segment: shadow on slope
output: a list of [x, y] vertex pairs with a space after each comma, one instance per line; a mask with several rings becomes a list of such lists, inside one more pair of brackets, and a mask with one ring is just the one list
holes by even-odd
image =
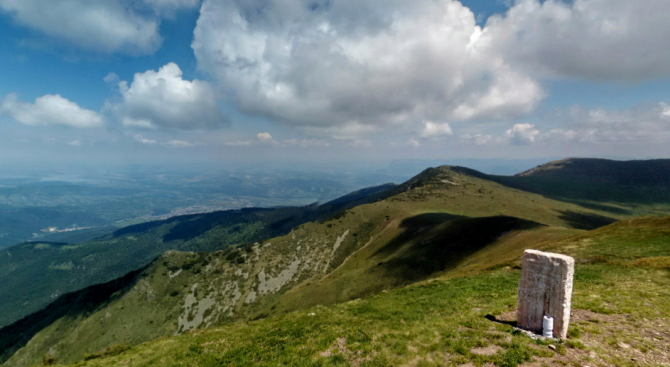
[[369, 243], [350, 255], [338, 268], [321, 279], [309, 281], [296, 287], [254, 318], [261, 318], [273, 314], [293, 311], [319, 305], [330, 305], [376, 294], [382, 291], [403, 286], [432, 277], [454, 268], [471, 255], [495, 243], [500, 237], [512, 232], [544, 227], [542, 224], [518, 218], [504, 216], [469, 218], [441, 213], [425, 213], [406, 218], [394, 230], [392, 222], [388, 222], [384, 230], [373, 235]]
[[616, 215], [620, 215], [633, 216], [633, 211], [611, 205], [604, 204], [600, 203], [595, 203], [575, 200], [573, 201], [567, 201], [569, 202], [583, 207], [589, 209], [597, 210], [598, 211], [610, 213]]
[[131, 289], [138, 279], [137, 276], [146, 268], [142, 268], [110, 282], [91, 286], [79, 291], [63, 295], [44, 309], [28, 316], [12, 324], [0, 329], [0, 364], [4, 363], [23, 347], [38, 333], [60, 318], [67, 316], [74, 318], [90, 315], [98, 309], [104, 306], [115, 298], [120, 297], [126, 292]]
[[612, 218], [607, 217], [594, 214], [586, 213], [581, 213], [570, 211], [560, 211], [561, 215], [560, 218], [572, 227], [576, 229], [589, 230], [597, 229], [611, 224], [617, 222], [617, 220]]
[[423, 234], [439, 225], [453, 220], [462, 219], [466, 219], [466, 217], [444, 213], [425, 213], [406, 218], [400, 223], [399, 228], [403, 229], [402, 233], [392, 241], [382, 248], [376, 251], [372, 256], [389, 256], [397, 252], [397, 251], [408, 243], [418, 238]]
[[513, 231], [526, 230], [542, 227], [539, 223], [513, 217], [503, 216], [455, 219], [429, 230], [415, 225], [416, 221], [423, 218], [412, 217], [404, 220], [401, 226], [406, 228], [404, 233], [375, 252], [374, 256], [383, 256], [387, 258], [378, 264], [392, 277], [403, 283], [410, 283], [425, 279], [433, 274], [454, 268], [463, 260], [491, 244], [505, 234]]

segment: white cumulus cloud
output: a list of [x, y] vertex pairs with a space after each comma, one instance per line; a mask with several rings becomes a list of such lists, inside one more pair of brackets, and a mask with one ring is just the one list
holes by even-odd
[[442, 138], [453, 135], [452, 127], [447, 123], [437, 123], [430, 121], [425, 121], [423, 124], [423, 128], [420, 133], [421, 138]]
[[229, 146], [237, 147], [244, 146], [250, 146], [254, 145], [254, 141], [252, 140], [246, 140], [244, 141], [229, 141], [223, 142], [224, 145]]
[[515, 124], [511, 129], [506, 131], [505, 136], [504, 134], [503, 139], [513, 145], [526, 145], [534, 143], [537, 139], [540, 134], [539, 130], [535, 128], [535, 125], [527, 123], [521, 124]]
[[421, 146], [420, 142], [415, 138], [414, 137], [410, 137], [405, 144], [405, 145], [413, 147], [417, 147]]
[[22, 124], [34, 126], [41, 126], [58, 125], [79, 128], [89, 128], [100, 127], [104, 125], [104, 120], [102, 116], [94, 111], [85, 109], [73, 102], [59, 95], [47, 95], [37, 98], [34, 103], [27, 103], [19, 101], [17, 94], [10, 94], [4, 99], [0, 105], [0, 110], [4, 113], [10, 116]]
[[114, 0], [97, 1], [85, 0], [51, 0], [47, 1], [37, 0], [0, 0], [0, 9], [11, 16], [18, 23], [37, 30], [49, 36], [86, 48], [104, 52], [125, 52], [143, 54], [151, 54], [160, 46], [162, 39], [159, 33], [159, 18], [140, 16], [135, 6], [131, 6], [137, 2]]
[[516, 69], [492, 49], [477, 46], [482, 30], [476, 23], [474, 14], [459, 2], [451, 0], [418, 0], [414, 1], [386, 0], [361, 1], [351, 0], [324, 1], [288, 0], [270, 0], [261, 7], [256, 3], [240, 0], [204, 0], [194, 37], [193, 46], [200, 69], [212, 75], [244, 112], [267, 117], [282, 123], [306, 127], [307, 132], [352, 139], [381, 127], [417, 125], [422, 121], [453, 121], [516, 117], [530, 112], [544, 95], [539, 83]]
[[354, 147], [358, 147], [367, 148], [371, 147], [375, 144], [372, 141], [364, 139], [357, 139], [348, 143], [347, 145]]
[[257, 136], [258, 140], [262, 143], [267, 144], [276, 143], [275, 139], [274, 139], [270, 133], [264, 132], [266, 133], [258, 133]]
[[327, 147], [331, 145], [328, 141], [321, 139], [304, 139], [299, 142], [301, 147]]
[[667, 18], [670, 13], [670, 0], [576, 0], [572, 1], [554, 0], [518, 0], [505, 14], [492, 16], [488, 21], [480, 43], [492, 53], [501, 55], [509, 62], [523, 67], [530, 75], [554, 77], [558, 76], [594, 80], [639, 80], [670, 76], [670, 23]]
[[[422, 139], [435, 134], [448, 135], [446, 125], [421, 126], [423, 121], [447, 121], [453, 125], [462, 121], [500, 120], [507, 121], [529, 114], [546, 95], [540, 84], [545, 80], [568, 78], [593, 81], [636, 81], [670, 76], [670, 23], [666, 19], [670, 11], [670, 2], [666, 0], [515, 0], [507, 12], [490, 17], [483, 29], [477, 25], [472, 11], [456, 0], [375, 0], [362, 2], [354, 0], [271, 0], [260, 3], [244, 0], [204, 0], [192, 44], [200, 69], [213, 77], [219, 87], [246, 113], [301, 127], [309, 134], [352, 140], [389, 128], [417, 132]], [[528, 143], [539, 139], [531, 130], [514, 130], [511, 142]], [[479, 140], [482, 145], [491, 141], [484, 135]]]
[[331, 145], [327, 140], [314, 138], [306, 139], [287, 139], [279, 141], [274, 138], [270, 133], [265, 132], [256, 134], [257, 140], [245, 140], [224, 142], [224, 145], [231, 146], [249, 146], [261, 144], [262, 145], [268, 145], [282, 148], [289, 147], [301, 147], [305, 148], [318, 147], [327, 147]]
[[496, 140], [491, 135], [478, 133], [480, 134], [465, 134], [461, 136], [461, 140], [472, 142], [473, 142], [477, 145], [487, 145], [495, 142]]
[[660, 112], [660, 116], [661, 118], [670, 120], [670, 106], [664, 103], [660, 103], [659, 106], [661, 110]]
[[145, 128], [159, 128], [181, 130], [199, 130], [220, 128], [229, 124], [229, 120], [222, 112], [216, 98], [216, 93], [208, 82], [196, 79], [192, 81], [184, 80], [182, 71], [176, 63], [169, 63], [156, 71], [150, 70], [143, 73], [136, 73], [130, 86], [127, 81], [119, 81], [118, 86], [121, 97], [121, 101], [117, 103], [112, 103], [107, 107], [114, 112], [125, 126]]
[[190, 147], [194, 146], [194, 144], [186, 141], [180, 140], [172, 140], [165, 142], [164, 145], [174, 148], [183, 148]]
[[150, 139], [145, 138], [144, 136], [140, 134], [136, 134], [135, 136], [134, 134], [134, 140], [139, 143], [147, 145], [156, 145], [158, 142], [156, 140]]
[[173, 148], [182, 148], [195, 146], [195, 144], [187, 141], [179, 140], [171, 140], [162, 142], [152, 139], [144, 137], [142, 134], [135, 134], [133, 137], [135, 142], [145, 145], [155, 146], [158, 145], [165, 146]]

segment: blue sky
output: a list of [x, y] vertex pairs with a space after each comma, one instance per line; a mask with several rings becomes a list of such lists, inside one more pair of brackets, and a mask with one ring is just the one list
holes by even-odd
[[662, 0], [606, 0], [547, 1], [419, 0], [415, 1], [289, 0], [259, 2], [251, 0], [121, 0], [99, 1], [69, 0], [0, 0], [0, 162], [92, 162], [253, 161], [292, 161], [487, 158], [527, 158], [569, 156], [666, 157], [670, 156], [670, 29], [662, 14], [670, 14], [670, 4]]

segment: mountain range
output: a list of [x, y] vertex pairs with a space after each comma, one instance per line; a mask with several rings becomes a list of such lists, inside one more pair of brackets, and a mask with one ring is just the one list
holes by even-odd
[[[174, 365], [276, 365], [281, 360], [290, 365], [435, 365], [467, 363], [508, 366], [548, 357], [546, 363], [576, 363], [589, 358], [610, 366], [627, 356], [597, 334], [617, 332], [603, 327], [617, 323], [605, 315], [631, 314], [643, 326], [669, 312], [648, 294], [663, 293], [669, 267], [670, 235], [664, 227], [670, 214], [670, 160], [620, 162], [589, 159], [567, 159], [542, 165], [514, 176], [492, 176], [465, 167], [445, 166], [428, 169], [406, 182], [365, 189], [321, 205], [267, 209], [251, 209], [184, 216], [124, 228], [90, 241], [75, 243], [23, 243], [8, 249], [8, 256], [0, 258], [1, 277], [6, 280], [0, 291], [1, 313], [0, 360], [9, 366], [63, 363], [111, 365], [167, 365], [167, 355]], [[525, 248], [549, 249], [578, 257], [577, 285], [589, 290], [585, 299], [577, 287], [575, 309], [587, 324], [578, 324], [558, 355], [514, 332], [505, 318], [513, 308], [514, 285], [519, 275], [519, 257]], [[629, 274], [631, 288], [622, 301], [614, 299], [606, 285], [618, 274]], [[663, 350], [643, 343], [649, 338], [641, 334], [634, 350], [646, 348], [652, 361], [663, 362]], [[649, 305], [633, 312], [630, 305], [639, 290]], [[444, 328], [432, 329], [408, 313], [418, 312]], [[461, 313], [437, 310], [448, 305]], [[660, 340], [670, 341], [670, 335], [660, 333]], [[396, 329], [409, 335], [397, 336]]]

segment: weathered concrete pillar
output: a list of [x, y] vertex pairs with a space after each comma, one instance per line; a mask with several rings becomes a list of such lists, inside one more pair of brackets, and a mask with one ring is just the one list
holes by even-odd
[[574, 259], [568, 256], [534, 250], [526, 250], [523, 256], [522, 278], [519, 285], [518, 324], [519, 328], [542, 334], [543, 318], [546, 315], [554, 317], [554, 337], [563, 338], [567, 337], [571, 306], [571, 298], [573, 289]]

